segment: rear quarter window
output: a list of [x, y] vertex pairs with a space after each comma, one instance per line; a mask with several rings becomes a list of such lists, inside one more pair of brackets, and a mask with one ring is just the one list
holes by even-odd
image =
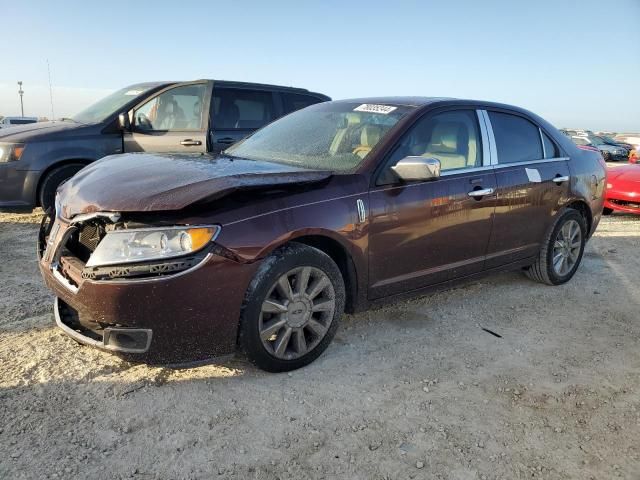
[[309, 95], [293, 93], [282, 93], [283, 103], [284, 109], [286, 113], [289, 113], [323, 101], [317, 97]]

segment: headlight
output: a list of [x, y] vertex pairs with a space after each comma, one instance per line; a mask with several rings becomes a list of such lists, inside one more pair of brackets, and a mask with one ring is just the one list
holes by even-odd
[[191, 254], [203, 248], [217, 237], [220, 231], [220, 226], [208, 226], [188, 227], [149, 228], [110, 231], [106, 234], [90, 257], [86, 265], [88, 267], [159, 260]]
[[20, 159], [23, 153], [25, 148], [25, 144], [14, 144], [2, 143], [0, 146], [0, 162], [16, 161]]

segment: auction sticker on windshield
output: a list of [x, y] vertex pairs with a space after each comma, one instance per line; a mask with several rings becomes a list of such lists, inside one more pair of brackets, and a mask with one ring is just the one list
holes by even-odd
[[363, 112], [384, 114], [385, 115], [391, 113], [398, 108], [394, 106], [371, 104], [363, 104], [353, 109], [354, 111]]

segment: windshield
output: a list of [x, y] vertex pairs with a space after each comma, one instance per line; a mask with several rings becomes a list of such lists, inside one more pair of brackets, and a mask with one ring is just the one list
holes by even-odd
[[606, 145], [606, 142], [600, 137], [595, 136], [593, 137], [589, 137], [589, 138], [593, 144], [598, 145]]
[[295, 112], [270, 124], [243, 141], [227, 149], [225, 153], [235, 156], [256, 160], [265, 160], [294, 165], [304, 168], [337, 171], [347, 171], [356, 169], [399, 119], [414, 108], [405, 106], [334, 102], [327, 102], [314, 105]]
[[100, 100], [81, 112], [73, 116], [72, 119], [80, 123], [96, 123], [101, 122], [121, 108], [132, 100], [158, 85], [154, 84], [137, 84], [121, 89]]
[[591, 143], [589, 140], [584, 137], [572, 137], [572, 139], [576, 145], [590, 145]]

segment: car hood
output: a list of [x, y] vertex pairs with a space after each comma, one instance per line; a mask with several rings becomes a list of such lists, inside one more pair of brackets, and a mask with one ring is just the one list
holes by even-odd
[[[631, 183], [640, 183], [640, 165], [634, 164], [629, 164], [621, 166], [611, 167], [607, 169], [607, 178], [608, 182], [618, 185], [628, 182]], [[638, 188], [640, 188], [639, 184]]]
[[24, 142], [43, 139], [51, 134], [57, 134], [64, 131], [75, 130], [86, 127], [86, 125], [70, 121], [50, 121], [48, 122], [40, 122], [10, 127], [12, 128], [0, 129], [0, 142]]
[[69, 220], [77, 215], [101, 211], [122, 212], [139, 212], [179, 210], [197, 202], [215, 200], [240, 189], [264, 188], [272, 186], [317, 182], [327, 179], [333, 174], [328, 171], [312, 170], [266, 161], [257, 161], [226, 156], [133, 153], [106, 157], [87, 166], [59, 188], [58, 213]]

